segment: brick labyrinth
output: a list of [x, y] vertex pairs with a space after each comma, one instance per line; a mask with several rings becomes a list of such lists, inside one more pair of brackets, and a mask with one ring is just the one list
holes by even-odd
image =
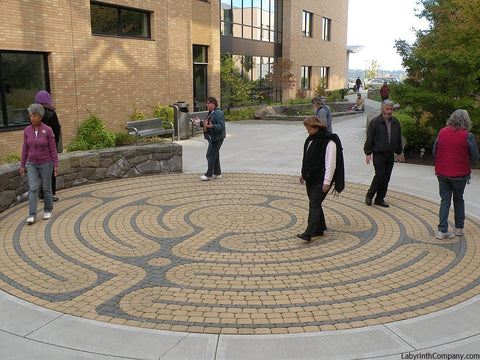
[[0, 288], [17, 297], [40, 306], [76, 316], [112, 323], [165, 330], [230, 334], [270, 334], [307, 332], [354, 328], [406, 319], [447, 308], [480, 293], [480, 254], [476, 251], [479, 220], [466, 217], [464, 236], [446, 241], [435, 240], [438, 203], [391, 190], [388, 197], [391, 207], [387, 209], [363, 204], [366, 186], [349, 183], [339, 199], [329, 195], [324, 203], [328, 229], [325, 235], [307, 243], [294, 236], [305, 229], [308, 205], [305, 189], [294, 176], [251, 174], [225, 174], [223, 179], [200, 182], [197, 175], [174, 174], [105, 182], [60, 191], [51, 221], [40, 220], [44, 212], [39, 210], [36, 223], [30, 226], [23, 223], [28, 213], [28, 203], [22, 203], [0, 214]]

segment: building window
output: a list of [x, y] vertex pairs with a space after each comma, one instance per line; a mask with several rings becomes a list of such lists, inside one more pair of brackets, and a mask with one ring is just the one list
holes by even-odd
[[302, 16], [302, 30], [303, 36], [307, 37], [311, 37], [312, 35], [312, 24], [313, 14], [309, 12], [305, 11], [303, 11]]
[[281, 28], [280, 24], [281, 18], [281, 0], [221, 0], [220, 9], [221, 35], [247, 39], [258, 40], [268, 42], [281, 42]]
[[201, 45], [193, 45], [193, 87], [194, 107], [194, 111], [201, 111], [206, 110], [206, 102], [208, 85], [207, 82], [208, 76], [207, 72], [208, 68], [208, 47]]
[[329, 87], [329, 78], [330, 68], [328, 67], [321, 67], [320, 70], [320, 81], [321, 85], [324, 89], [328, 89]]
[[323, 18], [322, 25], [322, 38], [323, 40], [330, 41], [331, 39], [331, 19], [325, 18]]
[[311, 88], [310, 80], [311, 78], [311, 73], [312, 69], [311, 67], [303, 66], [302, 65], [301, 72], [301, 89], [308, 90]]
[[27, 109], [29, 105], [33, 103], [37, 92], [41, 90], [45, 90], [49, 91], [48, 85], [48, 73], [47, 54], [43, 53], [11, 52], [0, 51], [0, 96], [1, 102], [0, 125], [0, 131], [5, 130], [13, 130], [23, 128], [30, 123]]
[[150, 21], [150, 12], [142, 10], [133, 9], [119, 6], [95, 2], [91, 2], [91, 20], [92, 34], [99, 35], [108, 35], [139, 38], [151, 38]]

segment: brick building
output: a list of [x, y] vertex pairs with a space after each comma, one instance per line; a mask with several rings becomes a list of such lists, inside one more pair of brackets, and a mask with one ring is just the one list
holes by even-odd
[[[63, 1], [59, 0], [11, 0], [0, 2], [0, 157], [21, 151], [23, 129], [29, 122], [25, 109], [33, 100], [37, 90], [46, 89], [51, 93], [62, 127], [64, 145], [76, 138], [78, 127], [91, 114], [101, 117], [109, 131], [120, 133], [135, 110], [141, 110], [151, 117], [155, 105], [167, 106], [177, 101], [187, 101], [191, 109], [203, 106], [206, 96], [220, 97], [220, 53], [228, 53], [249, 57], [255, 65], [252, 69], [245, 68], [251, 79], [262, 79], [277, 57], [291, 58], [294, 65], [292, 70], [298, 78], [297, 88], [303, 87], [310, 93], [321, 80], [331, 89], [344, 87], [346, 75], [346, 41], [348, 0], [174, 0], [106, 0], [102, 1], [80, 0]], [[284, 99], [295, 96], [296, 88], [283, 94]]]

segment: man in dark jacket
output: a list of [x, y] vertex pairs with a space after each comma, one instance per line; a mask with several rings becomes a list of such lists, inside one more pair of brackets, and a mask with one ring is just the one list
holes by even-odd
[[393, 102], [387, 99], [382, 102], [381, 114], [370, 121], [368, 126], [367, 137], [364, 146], [364, 152], [366, 155], [366, 163], [369, 164], [372, 158], [373, 153], [373, 163], [375, 170], [375, 174], [365, 200], [366, 204], [370, 206], [373, 198], [376, 194], [375, 204], [384, 207], [389, 207], [388, 203], [386, 203], [384, 199], [386, 195], [394, 163], [394, 153], [398, 154], [398, 161], [402, 160], [402, 150], [401, 127], [399, 122], [396, 118], [392, 116], [393, 110]]

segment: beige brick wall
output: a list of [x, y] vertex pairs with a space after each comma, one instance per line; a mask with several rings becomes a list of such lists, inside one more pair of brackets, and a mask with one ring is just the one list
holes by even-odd
[[[192, 44], [209, 45], [208, 84], [208, 95], [220, 98], [220, 53], [219, 0], [208, 2], [193, 0], [104, 0], [104, 2], [152, 11], [152, 40], [143, 40], [114, 37], [92, 36], [90, 21], [90, 0], [60, 1], [56, 0], [22, 1], [0, 1], [0, 50], [37, 51], [48, 53], [51, 93], [63, 130], [64, 144], [70, 143], [76, 136], [78, 128], [90, 114], [99, 116], [104, 122], [108, 130], [114, 132], [123, 132], [126, 121], [136, 109], [142, 110], [150, 117], [156, 104], [167, 106], [181, 99], [193, 106]], [[346, 76], [346, 47], [348, 0], [284, 0], [283, 57], [293, 61], [299, 88], [301, 66], [312, 66], [312, 89], [317, 86], [321, 67], [330, 67], [330, 89], [343, 88]], [[13, 153], [20, 153], [23, 140], [23, 131], [0, 132], [0, 157]], [[315, 13], [312, 38], [303, 38], [301, 28], [302, 9]], [[332, 19], [332, 41], [322, 41], [321, 36], [322, 16]], [[286, 94], [284, 98], [295, 97], [296, 89]]]
[[[290, 97], [294, 97], [296, 90], [300, 88], [301, 66], [312, 66], [311, 86], [313, 91], [318, 84], [320, 77], [320, 67], [330, 67], [330, 90], [344, 88], [347, 71], [347, 24], [348, 0], [324, 0], [320, 1], [304, 0], [285, 0], [283, 47], [283, 57], [291, 60], [294, 64], [293, 71], [298, 79], [296, 89], [289, 92]], [[313, 26], [312, 37], [303, 37], [302, 32], [302, 14], [303, 10], [313, 13]], [[331, 41], [323, 41], [322, 36], [322, 21], [323, 17], [331, 19]]]
[[[150, 117], [156, 104], [166, 106], [180, 100], [193, 104], [192, 45], [198, 41], [203, 45], [211, 46], [208, 84], [213, 96], [219, 96], [219, 60], [218, 0], [208, 3], [197, 0], [118, 0], [105, 2], [151, 11], [152, 39], [144, 40], [115, 37], [92, 36], [90, 18], [90, 0], [59, 1], [55, 0], [36, 1], [0, 1], [0, 48], [4, 50], [37, 51], [50, 53], [48, 57], [52, 98], [62, 125], [64, 144], [71, 142], [76, 136], [78, 128], [90, 114], [100, 116], [109, 131], [122, 132], [130, 116], [137, 109], [142, 110]], [[23, 140], [23, 131], [0, 132], [0, 157], [13, 153], [20, 153]]]

